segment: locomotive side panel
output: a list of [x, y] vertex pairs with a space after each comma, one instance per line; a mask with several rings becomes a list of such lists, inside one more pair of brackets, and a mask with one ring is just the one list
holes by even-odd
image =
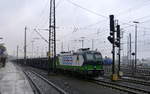
[[71, 66], [82, 66], [84, 61], [83, 56], [81, 55], [62, 55], [64, 56], [59, 56], [59, 63], [60, 65]]
[[6, 60], [7, 56], [6, 47], [2, 45], [0, 45], [0, 66], [5, 67]]

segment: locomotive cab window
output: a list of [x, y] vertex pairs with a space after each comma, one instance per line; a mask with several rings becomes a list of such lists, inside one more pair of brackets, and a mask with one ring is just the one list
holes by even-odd
[[96, 61], [101, 61], [102, 59], [102, 55], [97, 53], [96, 55], [95, 53], [95, 57]]
[[94, 57], [93, 54], [91, 54], [87, 53], [86, 56], [87, 61], [94, 61]]

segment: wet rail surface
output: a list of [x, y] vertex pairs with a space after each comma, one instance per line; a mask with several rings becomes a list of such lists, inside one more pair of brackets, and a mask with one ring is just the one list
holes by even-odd
[[69, 94], [62, 89], [57, 86], [45, 78], [41, 75], [35, 72], [31, 71], [24, 71], [24, 72], [29, 79], [30, 81], [31, 79], [32, 85], [33, 83], [36, 88], [38, 94]]
[[[105, 79], [106, 80], [95, 80], [91, 81], [102, 86], [109, 87], [113, 89], [120, 90], [118, 91], [122, 91], [125, 92], [121, 94], [127, 93], [138, 94], [144, 94], [142, 93], [146, 94], [149, 94], [150, 93], [149, 88], [150, 87], [139, 83], [136, 83], [123, 80], [121, 81], [115, 82], [111, 82], [109, 78], [109, 80]], [[42, 74], [44, 74], [43, 72]]]
[[34, 93], [29, 83], [29, 82], [26, 77], [22, 71], [22, 69], [16, 66], [11, 62], [7, 62], [5, 67], [1, 68], [0, 69], [0, 94], [34, 94]]
[[[100, 80], [94, 79], [90, 82], [92, 82], [99, 85], [107, 87], [120, 91], [125, 92], [121, 94], [127, 93], [136, 94], [150, 94], [150, 90], [149, 89], [150, 87], [148, 86], [143, 85], [139, 83], [136, 83], [128, 81], [123, 80], [123, 79], [117, 82], [111, 82], [111, 80], [107, 78], [108, 79], [104, 78], [106, 80]], [[41, 73], [44, 74], [46, 73]]]
[[139, 94], [149, 94], [150, 92], [148, 89], [149, 89], [148, 85], [147, 87], [145, 86], [139, 85], [135, 83], [125, 82], [124, 81], [112, 82], [108, 79], [103, 80], [99, 80], [93, 79], [92, 82], [96, 83], [94, 84], [99, 84], [99, 85], [108, 87], [114, 89], [125, 92], [122, 94], [126, 93]]

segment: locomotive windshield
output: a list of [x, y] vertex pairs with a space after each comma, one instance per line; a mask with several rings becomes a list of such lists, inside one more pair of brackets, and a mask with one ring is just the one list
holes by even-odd
[[96, 53], [95, 56], [96, 61], [101, 61], [102, 59], [102, 55], [98, 53]]
[[102, 55], [99, 53], [86, 53], [86, 60], [89, 61], [101, 61], [102, 59]]
[[86, 57], [87, 61], [94, 61], [94, 57], [93, 54], [86, 54]]

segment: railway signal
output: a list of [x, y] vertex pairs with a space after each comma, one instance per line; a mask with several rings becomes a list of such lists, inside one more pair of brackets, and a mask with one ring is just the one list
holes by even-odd
[[[113, 59], [112, 66], [112, 81], [117, 80], [119, 75], [120, 71], [120, 49], [121, 51], [120, 46], [120, 25], [117, 25], [115, 30], [115, 26], [114, 15], [111, 15], [109, 16], [110, 20], [110, 36], [107, 37], [108, 41], [112, 44], [112, 55]], [[116, 74], [115, 73], [115, 47], [118, 47], [118, 60], [119, 58], [118, 62], [119, 60], [118, 65], [118, 75]], [[116, 39], [115, 36], [115, 31], [116, 33]]]
[[115, 26], [117, 27], [117, 41], [116, 45], [118, 48], [118, 76], [119, 78], [121, 73], [122, 74], [120, 70], [120, 62], [121, 64], [120, 57], [121, 50], [120, 43], [120, 38], [121, 40], [120, 33], [120, 25]]
[[114, 22], [114, 15], [110, 15], [109, 18], [110, 16], [110, 35], [113, 35], [115, 31]]
[[120, 47], [120, 25], [117, 25], [117, 41], [115, 43], [117, 47]]
[[117, 75], [115, 73], [115, 28], [114, 19], [114, 15], [111, 15], [109, 16], [110, 20], [110, 36], [108, 36], [108, 39], [109, 41], [112, 45], [112, 55], [113, 59], [112, 66], [112, 81], [117, 80]]
[[110, 15], [110, 36], [108, 36], [108, 39], [111, 44], [114, 44], [114, 41], [115, 37], [114, 39], [115, 34], [114, 36], [115, 29], [114, 24], [114, 15]]

